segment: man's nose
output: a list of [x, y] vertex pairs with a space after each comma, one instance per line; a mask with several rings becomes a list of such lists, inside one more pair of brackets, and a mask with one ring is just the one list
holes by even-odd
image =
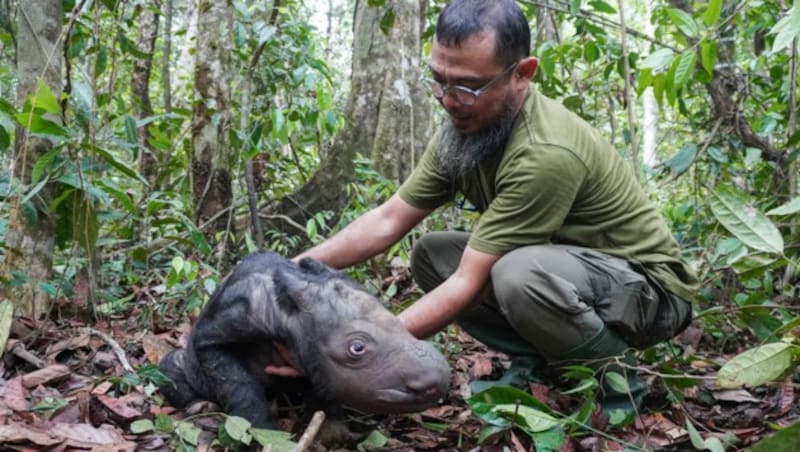
[[456, 109], [462, 106], [462, 105], [456, 98], [452, 90], [447, 90], [444, 94], [440, 101], [444, 108], [449, 111], [453, 109]]

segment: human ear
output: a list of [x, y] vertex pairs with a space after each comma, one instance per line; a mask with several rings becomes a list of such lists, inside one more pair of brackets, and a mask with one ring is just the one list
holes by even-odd
[[517, 71], [516, 71], [519, 76], [523, 78], [527, 81], [531, 80], [535, 74], [536, 70], [538, 66], [538, 60], [534, 57], [528, 57], [521, 60], [518, 64]]

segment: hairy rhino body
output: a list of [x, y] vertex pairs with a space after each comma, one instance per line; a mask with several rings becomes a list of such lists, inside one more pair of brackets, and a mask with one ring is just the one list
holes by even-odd
[[450, 372], [445, 360], [429, 343], [415, 339], [378, 300], [343, 275], [312, 259], [302, 259], [298, 265], [277, 254], [263, 252], [249, 255], [225, 279], [213, 295], [195, 324], [186, 348], [173, 351], [162, 360], [159, 368], [176, 383], [160, 389], [169, 402], [180, 408], [195, 400], [215, 401], [229, 414], [245, 417], [258, 427], [275, 427], [268, 410], [268, 395], [280, 392], [286, 383], [296, 386], [298, 379], [269, 376], [264, 371], [265, 366], [273, 362], [273, 341], [284, 343], [306, 375], [300, 382], [306, 381], [315, 398], [325, 406], [347, 405], [369, 413], [394, 413], [418, 411], [434, 405], [447, 392]]

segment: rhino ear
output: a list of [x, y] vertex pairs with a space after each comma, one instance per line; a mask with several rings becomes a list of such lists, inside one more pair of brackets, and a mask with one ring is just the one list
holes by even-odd
[[312, 258], [307, 257], [301, 259], [298, 264], [301, 270], [315, 275], [330, 274], [337, 274], [337, 272], [332, 268]]
[[311, 308], [310, 304], [313, 296], [313, 288], [311, 283], [301, 275], [295, 272], [287, 271], [279, 271], [276, 276], [281, 288], [280, 292], [279, 301], [281, 305], [290, 310], [305, 310]]

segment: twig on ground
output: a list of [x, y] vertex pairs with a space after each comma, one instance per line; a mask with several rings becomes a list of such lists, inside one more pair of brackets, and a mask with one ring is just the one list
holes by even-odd
[[117, 341], [107, 334], [101, 331], [88, 327], [83, 327], [80, 332], [87, 334], [93, 334], [98, 336], [104, 340], [112, 349], [123, 368], [128, 372], [135, 373], [135, 371], [128, 361], [124, 351]]
[[308, 426], [297, 443], [292, 452], [303, 452], [308, 450], [319, 431], [325, 419], [325, 413], [322, 411], [316, 411], [313, 416]]
[[11, 352], [16, 356], [40, 369], [46, 367], [46, 362], [35, 355], [26, 349], [25, 345], [21, 342], [17, 342], [11, 349]]

